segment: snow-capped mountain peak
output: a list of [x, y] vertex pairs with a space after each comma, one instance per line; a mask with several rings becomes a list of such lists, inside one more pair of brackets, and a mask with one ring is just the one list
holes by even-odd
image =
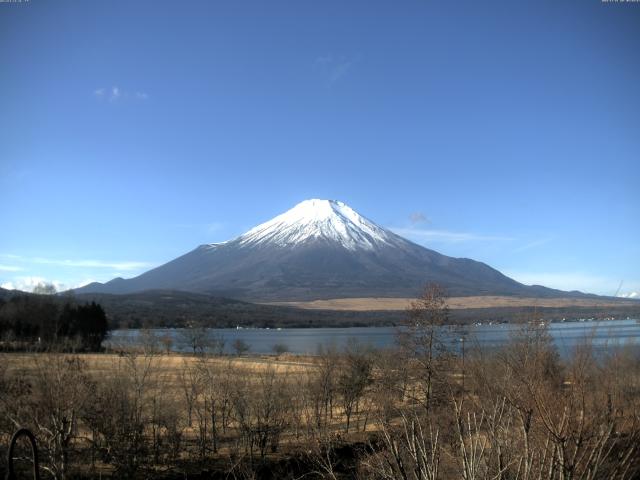
[[281, 246], [289, 246], [303, 243], [313, 240], [322, 240], [337, 243], [349, 250], [363, 249], [372, 250], [377, 246], [394, 244], [398, 237], [367, 219], [342, 202], [334, 200], [311, 199], [303, 201], [284, 213], [266, 222], [255, 227], [239, 237], [238, 241], [243, 245], [262, 245], [269, 244]]
[[288, 211], [227, 242], [200, 246], [181, 256], [131, 279], [116, 279], [105, 284], [94, 284], [81, 288], [78, 292], [127, 293], [149, 290], [178, 290], [255, 301], [285, 301], [371, 297], [414, 297], [426, 282], [438, 282], [454, 296], [483, 295], [553, 296], [572, 295], [537, 287], [527, 287], [505, 276], [485, 264], [471, 260], [448, 257], [413, 243], [377, 225], [341, 202], [313, 199], [304, 201]]

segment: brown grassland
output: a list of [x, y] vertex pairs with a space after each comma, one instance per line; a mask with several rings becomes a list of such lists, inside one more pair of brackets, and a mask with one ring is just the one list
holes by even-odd
[[[552, 307], [556, 308], [569, 307], [600, 307], [637, 306], [637, 301], [612, 300], [597, 298], [535, 298], [507, 296], [469, 296], [467, 297], [449, 297], [447, 301], [449, 308], [453, 310], [465, 309], [513, 307]], [[268, 303], [275, 305], [290, 306], [308, 309], [345, 311], [401, 311], [407, 309], [414, 299], [408, 298], [341, 298], [339, 299], [332, 299], [308, 301], [280, 302]]]

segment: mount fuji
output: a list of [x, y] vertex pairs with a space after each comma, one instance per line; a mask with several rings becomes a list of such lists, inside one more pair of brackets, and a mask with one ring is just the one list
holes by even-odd
[[180, 257], [131, 279], [116, 278], [106, 283], [93, 283], [75, 290], [79, 293], [131, 293], [149, 290], [178, 290], [216, 295], [252, 301], [301, 301], [323, 299], [365, 297], [415, 297], [426, 282], [436, 282], [445, 287], [451, 296], [504, 295], [545, 297], [568, 296], [566, 292], [535, 286], [525, 286], [483, 263], [469, 259], [449, 257], [411, 242], [363, 217], [347, 205], [339, 201], [312, 199], [301, 202], [286, 212], [229, 241], [202, 245]]

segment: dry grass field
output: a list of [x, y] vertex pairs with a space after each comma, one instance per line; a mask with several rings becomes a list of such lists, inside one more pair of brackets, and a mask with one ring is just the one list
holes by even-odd
[[[373, 350], [354, 342], [341, 351], [329, 349], [312, 356], [221, 356], [168, 354], [156, 349], [97, 354], [39, 353], [0, 353], [0, 455], [5, 454], [10, 436], [19, 427], [29, 427], [38, 438], [42, 467], [54, 478], [163, 478], [167, 480], [186, 478], [272, 479], [278, 478], [402, 480], [405, 466], [425, 469], [419, 480], [514, 478], [525, 480], [566, 480], [576, 478], [632, 480], [640, 471], [640, 364], [636, 350], [620, 349], [601, 359], [586, 347], [565, 361], [557, 355], [544, 324], [523, 325], [508, 345], [493, 353], [471, 350], [463, 358], [439, 352], [436, 333], [427, 321], [416, 327], [397, 350]], [[600, 470], [603, 475], [589, 478], [587, 473]], [[547, 472], [541, 475], [523, 474], [525, 464], [528, 472]], [[473, 470], [471, 465], [483, 465], [483, 470]]]
[[[234, 357], [230, 356], [218, 357], [208, 356], [206, 357], [174, 353], [168, 354], [164, 353], [153, 356], [153, 373], [166, 380], [163, 384], [171, 389], [179, 389], [178, 380], [181, 372], [205, 362], [209, 365], [223, 369], [238, 370], [245, 372], [259, 374], [269, 369], [287, 376], [305, 373], [316, 368], [311, 358], [295, 355]], [[67, 358], [74, 358], [78, 357], [86, 364], [86, 373], [93, 378], [103, 378], [108, 377], [117, 371], [118, 365], [123, 361], [123, 357], [116, 353], [89, 353], [85, 354], [56, 354], [56, 356]], [[18, 374], [26, 378], [31, 377], [47, 358], [40, 353], [1, 353], [0, 358], [8, 375]], [[145, 355], [135, 357], [136, 363], [140, 365], [148, 359]]]
[[[587, 298], [539, 298], [496, 296], [471, 296], [467, 297], [451, 297], [446, 301], [451, 310], [464, 309], [515, 307], [612, 307], [626, 305], [638, 305], [638, 301], [628, 300], [618, 300]], [[394, 311], [405, 310], [414, 299], [408, 298], [343, 298], [335, 299], [293, 302], [274, 302], [269, 304], [275, 305], [292, 306], [306, 309], [352, 311]]]

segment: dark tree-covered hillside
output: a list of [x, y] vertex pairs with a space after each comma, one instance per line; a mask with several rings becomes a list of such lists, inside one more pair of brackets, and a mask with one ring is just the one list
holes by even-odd
[[94, 302], [83, 304], [76, 304], [71, 300], [60, 301], [60, 299], [49, 295], [32, 295], [25, 294], [13, 296], [6, 300], [0, 301], [0, 338], [3, 348], [26, 348], [32, 346], [44, 348], [53, 346], [62, 347], [73, 345], [73, 348], [93, 351], [98, 350], [108, 331], [107, 317], [101, 305]]

